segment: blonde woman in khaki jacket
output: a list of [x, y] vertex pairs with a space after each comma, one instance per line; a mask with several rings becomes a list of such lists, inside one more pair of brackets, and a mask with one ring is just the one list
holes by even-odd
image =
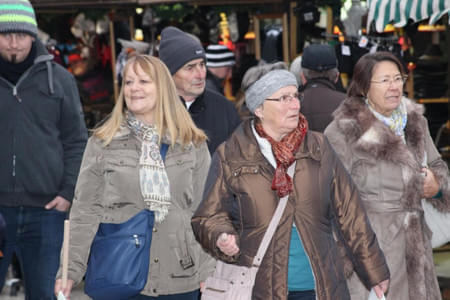
[[[69, 259], [68, 286], [62, 291], [68, 297], [73, 286], [81, 281], [86, 270], [90, 246], [100, 223], [123, 223], [143, 209], [149, 209], [155, 211], [155, 221], [151, 246], [149, 274], [146, 285], [139, 295], [130, 299], [165, 299], [170, 295], [172, 299], [194, 300], [198, 298], [200, 284], [212, 269], [214, 262], [201, 248], [194, 238], [190, 224], [190, 217], [200, 201], [210, 162], [205, 133], [195, 126], [188, 113], [180, 101], [170, 74], [164, 64], [157, 58], [144, 55], [131, 57], [125, 66], [121, 93], [111, 115], [100, 127], [95, 130], [87, 145], [78, 179], [73, 206], [70, 215], [71, 225]], [[163, 189], [149, 188], [148, 176], [158, 176], [162, 181], [167, 183]], [[155, 156], [162, 142], [170, 145], [164, 163], [160, 155]], [[62, 289], [59, 271], [55, 286], [55, 293]], [[188, 260], [190, 264], [180, 265]]]

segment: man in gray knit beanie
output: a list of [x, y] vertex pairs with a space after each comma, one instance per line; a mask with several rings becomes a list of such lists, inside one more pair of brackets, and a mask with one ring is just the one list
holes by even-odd
[[161, 39], [159, 49], [159, 58], [165, 63], [172, 75], [179, 95], [183, 103], [187, 108], [194, 122], [200, 129], [204, 130], [208, 137], [208, 147], [211, 154], [213, 154], [217, 146], [227, 139], [240, 122], [240, 120], [234, 105], [223, 96], [215, 92], [205, 88], [206, 84], [206, 57], [204, 49], [197, 38], [174, 27], [165, 27], [161, 33]]

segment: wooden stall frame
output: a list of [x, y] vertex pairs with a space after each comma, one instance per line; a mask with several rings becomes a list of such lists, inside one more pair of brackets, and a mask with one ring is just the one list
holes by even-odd
[[253, 22], [255, 34], [255, 56], [256, 60], [261, 60], [261, 47], [260, 24], [260, 20], [265, 19], [281, 19], [282, 23], [283, 30], [282, 34], [283, 54], [283, 61], [288, 64], [289, 62], [289, 33], [287, 13], [276, 13], [272, 14], [257, 14], [253, 16]]

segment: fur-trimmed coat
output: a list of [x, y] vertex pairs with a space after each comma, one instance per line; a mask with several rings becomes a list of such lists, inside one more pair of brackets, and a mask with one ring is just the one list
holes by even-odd
[[[450, 211], [449, 173], [447, 165], [441, 158], [430, 137], [427, 121], [423, 116], [424, 107], [405, 98], [408, 118], [405, 130], [406, 144], [372, 114], [361, 99], [347, 98], [334, 113], [334, 121], [327, 127], [325, 134], [350, 173], [359, 190], [373, 228], [376, 233], [381, 248], [384, 252], [391, 274], [390, 288], [387, 296], [387, 300], [406, 300], [413, 299], [430, 300], [441, 299], [432, 256], [431, 233], [424, 220], [421, 199], [423, 187], [423, 178], [421, 174], [421, 166], [426, 153], [427, 164], [439, 182], [443, 197], [436, 199], [426, 199], [441, 211]], [[353, 299], [367, 299], [369, 291], [363, 286], [354, 272], [347, 282]]]

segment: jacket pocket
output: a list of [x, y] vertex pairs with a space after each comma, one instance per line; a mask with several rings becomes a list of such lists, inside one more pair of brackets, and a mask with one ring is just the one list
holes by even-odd
[[265, 223], [271, 219], [277, 203], [272, 196], [274, 193], [271, 189], [271, 181], [262, 175], [258, 166], [242, 166], [232, 170], [229, 179], [230, 185], [235, 197], [232, 207], [234, 217], [239, 220], [243, 228], [257, 226]]
[[353, 180], [357, 186], [361, 193], [364, 193], [372, 195], [374, 194], [378, 194], [379, 183], [379, 179], [378, 172], [376, 169], [377, 167], [374, 162], [367, 159], [357, 159], [353, 165], [350, 173]]
[[[181, 230], [175, 233], [169, 233], [170, 249], [172, 253], [173, 259], [168, 267], [170, 269], [169, 276], [172, 278], [190, 278], [194, 276], [198, 273], [198, 262], [200, 250], [198, 244], [194, 244], [192, 232], [189, 232], [189, 228], [185, 230]], [[191, 235], [192, 237], [188, 236]]]
[[383, 245], [382, 248], [387, 249], [392, 247], [396, 247], [397, 243], [400, 239], [397, 239], [398, 234], [403, 231], [403, 227], [405, 218], [405, 213], [374, 213], [369, 215], [370, 222], [376, 234], [378, 241]]
[[177, 202], [175, 203], [183, 209], [190, 209], [196, 199], [193, 199], [194, 192], [193, 187], [193, 183], [197, 180], [194, 176], [194, 165], [195, 165], [193, 156], [187, 152], [183, 152], [169, 155], [166, 157], [165, 166], [169, 181], [172, 200]]
[[38, 117], [42, 120], [48, 121], [57, 124], [60, 118], [60, 109], [61, 105], [64, 100], [64, 95], [62, 91], [57, 84], [55, 87], [54, 93], [50, 93], [48, 84], [41, 84], [38, 88], [38, 94], [36, 97], [39, 101], [31, 101], [27, 102], [27, 105], [32, 105], [34, 113], [38, 114]]
[[104, 197], [107, 205], [112, 205], [118, 203], [133, 203], [137, 202], [134, 198], [140, 195], [139, 170], [137, 158], [121, 155], [118, 152], [117, 155], [105, 157], [105, 162], [103, 172], [104, 180], [105, 182]]

